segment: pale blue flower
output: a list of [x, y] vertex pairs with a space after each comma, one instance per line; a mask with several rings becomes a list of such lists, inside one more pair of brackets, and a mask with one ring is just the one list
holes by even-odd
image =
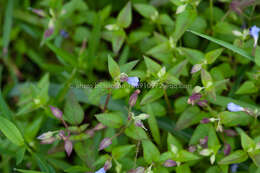
[[105, 167], [102, 168], [95, 172], [96, 173], [106, 173], [106, 170], [103, 168]]
[[237, 112], [245, 110], [244, 109], [244, 108], [231, 102], [229, 104], [228, 102], [227, 109], [232, 112]]
[[238, 168], [238, 164], [232, 164], [230, 165], [231, 173], [236, 173]]
[[250, 28], [250, 34], [254, 39], [254, 47], [256, 47], [258, 40], [259, 36], [260, 28], [256, 26], [254, 26]]
[[139, 83], [139, 78], [137, 77], [128, 77], [127, 82], [129, 84], [135, 87], [137, 87]]

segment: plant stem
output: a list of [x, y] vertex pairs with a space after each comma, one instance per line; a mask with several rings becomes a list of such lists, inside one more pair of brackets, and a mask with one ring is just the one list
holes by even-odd
[[173, 114], [173, 110], [170, 103], [166, 90], [166, 88], [164, 88], [163, 91], [164, 93], [164, 97], [167, 104], [168, 108], [170, 114]]
[[105, 112], [107, 108], [111, 95], [111, 91], [109, 87], [109, 92], [106, 98], [106, 99], [103, 110], [101, 111], [104, 112]]

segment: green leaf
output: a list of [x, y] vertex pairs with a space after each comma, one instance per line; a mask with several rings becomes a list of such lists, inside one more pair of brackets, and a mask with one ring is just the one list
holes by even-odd
[[75, 125], [79, 124], [83, 121], [84, 117], [84, 112], [80, 105], [76, 99], [76, 98], [73, 92], [71, 91], [68, 95], [66, 99], [66, 101], [64, 111], [64, 119], [69, 123], [73, 125]]
[[148, 140], [143, 140], [142, 143], [143, 148], [144, 160], [149, 164], [154, 163], [152, 162], [157, 162], [160, 156], [160, 153], [156, 146], [150, 141]]
[[160, 88], [154, 88], [150, 90], [149, 90], [142, 99], [140, 104], [142, 105], [153, 102], [154, 101], [162, 97], [163, 95], [163, 90]]
[[144, 17], [150, 19], [154, 20], [155, 19], [157, 18], [159, 13], [158, 12], [152, 5], [144, 4], [140, 4], [140, 3], [138, 4], [134, 4], [135, 9]]
[[125, 28], [129, 27], [132, 21], [132, 12], [131, 1], [129, 1], [126, 5], [120, 12], [117, 18], [117, 21], [118, 25], [124, 28]]
[[161, 70], [162, 67], [156, 62], [149, 58], [145, 56], [144, 57], [145, 63], [148, 70], [155, 74], [156, 73]]
[[183, 164], [179, 166], [176, 168], [176, 173], [191, 173], [191, 171], [188, 164]]
[[189, 142], [189, 145], [194, 145], [198, 143], [200, 142], [198, 141], [206, 136], [208, 136], [208, 133], [210, 126], [209, 124], [199, 124], [196, 128], [192, 135], [192, 136]]
[[112, 48], [114, 53], [117, 54], [118, 54], [118, 53], [123, 45], [124, 42], [126, 37], [125, 32], [122, 30], [116, 30], [118, 31], [113, 31], [112, 36]]
[[0, 91], [0, 114], [1, 114], [7, 118], [7, 119], [11, 120], [12, 116], [12, 113], [10, 109], [4, 99], [2, 93], [1, 89]]
[[213, 80], [209, 72], [202, 68], [201, 71], [201, 78], [203, 86], [207, 89], [210, 89], [213, 85]]
[[124, 146], [119, 146], [115, 148], [113, 148], [112, 153], [113, 158], [118, 159], [120, 159], [126, 156], [129, 152], [133, 150], [134, 147], [135, 149], [135, 145], [122, 145]]
[[219, 113], [219, 114], [222, 125], [223, 123], [226, 126], [230, 127], [240, 125], [242, 126], [247, 125], [254, 119], [246, 114], [247, 113], [241, 112], [235, 112], [237, 113], [233, 112], [226, 111]]
[[129, 73], [136, 65], [139, 61], [140, 60], [135, 60], [133, 61], [132, 61], [120, 66], [120, 71], [123, 73]]
[[75, 56], [72, 55], [66, 52], [62, 49], [57, 47], [50, 43], [46, 43], [46, 44], [56, 55], [58, 59], [61, 63], [65, 65], [66, 63], [71, 65], [75, 67], [77, 66], [77, 65], [76, 61]]
[[200, 157], [192, 153], [185, 150], [182, 150], [178, 152], [178, 155], [175, 160], [181, 162], [186, 162], [200, 159]]
[[258, 46], [257, 45], [255, 52], [255, 61], [258, 66], [260, 66], [260, 47]]
[[151, 130], [152, 136], [157, 144], [160, 146], [161, 144], [160, 132], [158, 126], [157, 122], [153, 113], [153, 112], [152, 108], [150, 104], [147, 105], [148, 109], [147, 113], [150, 115], [148, 119], [149, 129]]
[[113, 79], [119, 76], [120, 74], [120, 69], [118, 65], [110, 55], [108, 57], [108, 66], [109, 72], [111, 76]]
[[0, 129], [5, 136], [13, 143], [19, 146], [25, 145], [24, 144], [24, 140], [21, 133], [20, 132], [16, 126], [12, 122], [7, 119], [0, 116]]
[[13, 17], [13, 12], [14, 2], [16, 1], [12, 0], [8, 0], [10, 1], [7, 1], [7, 5], [5, 9], [6, 11], [5, 10], [5, 15], [3, 27], [3, 33], [2, 38], [3, 46], [2, 44], [3, 49], [4, 49], [8, 50], [8, 46], [10, 41], [10, 37], [12, 29]]
[[25, 155], [26, 149], [25, 147], [21, 147], [23, 148], [19, 148], [17, 153], [16, 154], [16, 165], [19, 165], [22, 161], [23, 160]]
[[131, 125], [130, 126], [126, 128], [125, 132], [126, 136], [127, 136], [133, 139], [138, 140], [143, 140], [148, 139], [147, 135], [144, 130], [140, 127], [138, 127], [133, 124]]
[[216, 49], [211, 51], [207, 53], [206, 52], [205, 59], [206, 59], [208, 64], [210, 64], [214, 63], [216, 59], [220, 56], [224, 49], [222, 48], [218, 48], [220, 49]]
[[110, 113], [106, 113], [96, 114], [95, 116], [98, 120], [99, 121], [106, 126], [114, 128], [120, 128], [123, 124], [123, 120], [121, 115], [119, 114], [121, 113], [116, 112], [112, 112]]
[[175, 129], [177, 130], [181, 130], [186, 128], [190, 126], [196, 122], [197, 121], [201, 121], [197, 119], [198, 117], [198, 115], [200, 111], [198, 107], [190, 107], [184, 111], [179, 118], [176, 124], [176, 125]]
[[208, 136], [208, 148], [214, 149], [213, 150], [216, 155], [218, 151], [221, 146], [218, 139], [215, 129], [211, 124], [209, 129]]
[[201, 33], [195, 32], [197, 31], [189, 30], [189, 32], [190, 32], [201, 37], [213, 42], [222, 46], [242, 56], [252, 61], [254, 61], [254, 58], [244, 50], [237, 47], [231, 44], [221, 40], [211, 37]]
[[167, 142], [168, 150], [172, 149], [171, 148], [171, 145], [173, 145], [179, 149], [177, 150], [179, 150], [183, 149], [182, 145], [178, 139], [170, 134], [171, 133], [168, 133]]
[[22, 173], [44, 173], [46, 172], [35, 171], [31, 170], [17, 169], [13, 169], [16, 171]]
[[88, 168], [83, 166], [75, 165], [77, 166], [72, 166], [68, 168], [67, 167], [64, 171], [68, 173], [85, 172], [90, 171], [92, 170]]
[[194, 21], [196, 19], [197, 13], [195, 10], [190, 9], [186, 9], [186, 10], [178, 15], [177, 15], [175, 28], [174, 32], [172, 36], [175, 42], [176, 43], [181, 37]]
[[243, 149], [248, 152], [254, 149], [256, 145], [253, 139], [248, 136], [242, 129], [238, 128], [236, 128], [236, 129], [240, 135], [241, 139], [241, 144]]
[[240, 163], [246, 161], [248, 158], [248, 156], [246, 152], [242, 150], [238, 150], [225, 157], [218, 162], [218, 164], [222, 165], [223, 163], [224, 165], [229, 164]]
[[240, 87], [235, 93], [236, 94], [250, 94], [255, 93], [259, 90], [258, 89], [255, 85], [254, 82], [250, 81], [247, 81], [243, 83]]

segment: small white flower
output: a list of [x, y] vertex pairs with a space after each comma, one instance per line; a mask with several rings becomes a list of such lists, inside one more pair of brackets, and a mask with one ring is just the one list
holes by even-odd
[[178, 6], [177, 11], [176, 9], [176, 14], [179, 14], [185, 11], [187, 4], [183, 5]]

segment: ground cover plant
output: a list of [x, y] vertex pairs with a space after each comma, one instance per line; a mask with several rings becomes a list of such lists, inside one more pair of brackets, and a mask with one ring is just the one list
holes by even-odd
[[259, 126], [260, 104], [259, 88], [260, 84], [260, 49], [258, 42], [260, 27], [260, 2], [255, 0], [83, 0], [1, 0], [0, 5], [0, 56], [0, 173], [9, 173], [148, 173], [256, 173], [260, 172], [260, 130]]

